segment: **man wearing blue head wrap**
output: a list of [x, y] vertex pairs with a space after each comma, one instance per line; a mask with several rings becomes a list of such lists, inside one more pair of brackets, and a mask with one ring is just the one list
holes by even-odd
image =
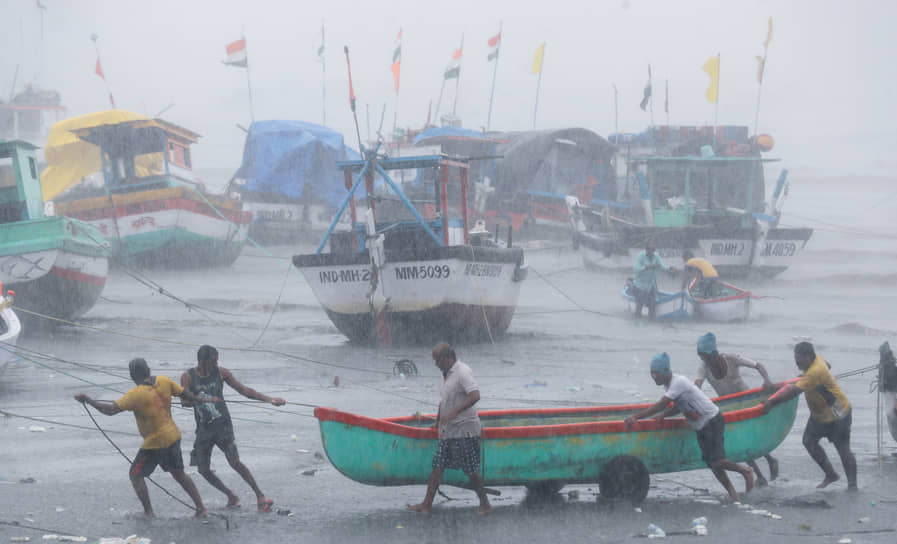
[[[750, 389], [741, 376], [738, 368], [743, 367], [755, 369], [763, 378], [762, 388], [771, 391], [775, 389], [764, 366], [760, 363], [734, 353], [721, 354], [717, 350], [716, 336], [709, 332], [699, 338], [697, 342], [697, 353], [702, 362], [698, 367], [694, 383], [700, 389], [705, 379], [710, 382], [717, 396], [724, 396], [744, 391]], [[765, 487], [768, 483], [755, 461], [751, 459], [748, 463], [754, 471], [758, 486]], [[769, 464], [770, 480], [776, 480], [779, 469], [778, 461], [770, 455], [764, 456]]]
[[[723, 485], [732, 501], [740, 500], [726, 472], [730, 471], [740, 473], [745, 478], [745, 493], [749, 492], [754, 484], [754, 473], [751, 468], [734, 463], [726, 458], [724, 443], [725, 422], [722, 414], [717, 406], [698, 388], [684, 376], [672, 374], [669, 355], [664, 352], [653, 357], [650, 365], [652, 377], [657, 385], [662, 385], [665, 389], [665, 394], [654, 405], [625, 419], [624, 426], [627, 431], [631, 430], [637, 421], [659, 413], [658, 422], [675, 412], [681, 412], [690, 426], [696, 431], [697, 439], [703, 458], [719, 482]], [[673, 409], [668, 409], [669, 403], [673, 403]]]

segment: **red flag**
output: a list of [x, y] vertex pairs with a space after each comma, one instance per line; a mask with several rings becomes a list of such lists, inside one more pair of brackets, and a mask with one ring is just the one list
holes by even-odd
[[95, 74], [102, 78], [105, 82], [107, 80], [106, 79], [103, 71], [101, 65], [99, 56], [98, 56], [95, 67]]

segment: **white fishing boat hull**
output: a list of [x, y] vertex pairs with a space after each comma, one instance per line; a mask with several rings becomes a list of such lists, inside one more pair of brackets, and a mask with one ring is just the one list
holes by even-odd
[[626, 235], [619, 233], [574, 232], [574, 245], [582, 254], [584, 266], [597, 269], [630, 269], [649, 238], [655, 242], [657, 254], [668, 264], [679, 264], [684, 250], [690, 250], [695, 256], [708, 260], [723, 276], [730, 277], [746, 276], [752, 273], [770, 277], [785, 271], [801, 254], [812, 232], [810, 229], [771, 229], [761, 247], [754, 249], [753, 234], [750, 230], [730, 236], [715, 236], [704, 229], [684, 227], [674, 234], [668, 229], [658, 229], [654, 227], [641, 227]]
[[719, 322], [745, 321], [750, 318], [753, 295], [747, 291], [723, 284], [736, 291], [728, 296], [722, 296], [714, 298], [702, 298], [691, 293], [694, 302], [696, 318], [706, 321]]
[[12, 300], [4, 298], [2, 310], [0, 310], [0, 370], [4, 369], [9, 362], [16, 357], [15, 350], [17, 342], [22, 330], [22, 325], [17, 315], [12, 308]]
[[295, 256], [294, 263], [301, 271], [318, 300], [338, 329], [352, 341], [366, 341], [375, 337], [374, 316], [384, 310], [391, 338], [418, 343], [440, 338], [448, 340], [485, 340], [499, 338], [508, 329], [518, 301], [521, 283], [526, 274], [522, 250], [458, 246], [387, 251], [378, 289], [371, 298], [373, 273], [368, 253], [348, 254], [331, 253]]

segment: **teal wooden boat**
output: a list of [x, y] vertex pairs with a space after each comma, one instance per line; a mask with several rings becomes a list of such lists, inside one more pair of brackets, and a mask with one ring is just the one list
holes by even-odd
[[[623, 418], [645, 408], [646, 404], [550, 409], [524, 409], [485, 411], [479, 413], [484, 429], [482, 445], [482, 471], [486, 486], [526, 486], [532, 489], [557, 491], [565, 484], [598, 483], [602, 496], [641, 502], [647, 494], [650, 474], [663, 473], [705, 468], [694, 432], [680, 416], [659, 423], [653, 419], [639, 421], [631, 431], [624, 431]], [[425, 485], [431, 470], [431, 464], [438, 440], [434, 416], [420, 415], [379, 419], [318, 407], [314, 412], [319, 421], [324, 448], [332, 464], [345, 476], [361, 483], [380, 486]], [[759, 389], [714, 399], [723, 412], [726, 423], [726, 450], [728, 458], [738, 462], [757, 458], [774, 450], [788, 434], [794, 422], [797, 406], [796, 398], [763, 414], [760, 404], [769, 394]], [[468, 478], [459, 470], [446, 470], [443, 483], [460, 487], [468, 487]]]

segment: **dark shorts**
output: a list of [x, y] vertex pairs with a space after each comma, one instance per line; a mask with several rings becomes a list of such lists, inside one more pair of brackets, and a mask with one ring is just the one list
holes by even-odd
[[655, 288], [644, 290], [632, 285], [630, 290], [637, 303], [649, 307], [655, 305], [657, 292]]
[[805, 428], [803, 437], [804, 441], [810, 440], [817, 443], [821, 438], [826, 438], [837, 447], [843, 444], [849, 445], [852, 420], [852, 411], [839, 420], [828, 423], [821, 423], [810, 417]]
[[724, 443], [725, 422], [722, 413], [718, 413], [702, 428], [696, 432], [699, 446], [702, 453], [702, 459], [709, 465], [726, 457]]
[[235, 438], [232, 423], [223, 425], [211, 427], [201, 432], [197, 433], [193, 449], [190, 455], [190, 466], [209, 466], [211, 462], [211, 456], [213, 447], [217, 445], [229, 460], [239, 460], [239, 454], [235, 442]]
[[469, 476], [480, 472], [480, 437], [467, 437], [463, 438], [440, 439], [432, 464], [432, 468], [453, 469], [459, 469]]
[[147, 477], [151, 475], [157, 466], [161, 466], [163, 470], [167, 472], [184, 468], [181, 450], [181, 441], [178, 440], [166, 448], [156, 449], [140, 449], [132, 462], [130, 470], [130, 475]]

